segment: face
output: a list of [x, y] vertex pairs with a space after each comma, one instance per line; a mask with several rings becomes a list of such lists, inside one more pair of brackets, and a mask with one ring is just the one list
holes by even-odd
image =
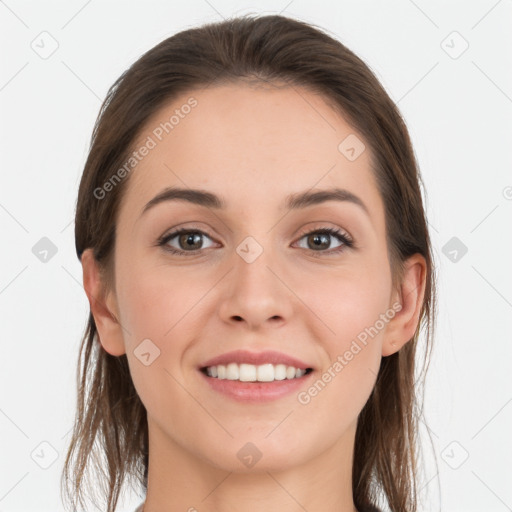
[[[115, 286], [108, 300], [121, 326], [118, 341], [102, 342], [105, 348], [116, 355], [126, 352], [134, 384], [147, 410], [151, 438], [158, 439], [162, 449], [177, 450], [229, 471], [247, 471], [240, 459], [240, 450], [258, 450], [262, 455], [256, 467], [275, 470], [304, 463], [331, 448], [347, 449], [353, 439], [357, 417], [372, 391], [382, 356], [389, 350], [391, 320], [397, 311], [386, 244], [384, 206], [370, 167], [370, 150], [356, 131], [319, 96], [303, 89], [259, 87], [232, 84], [190, 92], [159, 111], [142, 130], [134, 147], [151, 147], [130, 174], [118, 217], [115, 253]], [[255, 353], [271, 350], [297, 358], [314, 370], [297, 380], [292, 391], [277, 398], [259, 401], [238, 399], [214, 389], [199, 368], [211, 358], [240, 348]], [[224, 208], [178, 199], [148, 203], [168, 188], [199, 189], [219, 197]], [[350, 192], [339, 198], [288, 207], [290, 197], [334, 189]], [[162, 129], [174, 114], [173, 128]]]

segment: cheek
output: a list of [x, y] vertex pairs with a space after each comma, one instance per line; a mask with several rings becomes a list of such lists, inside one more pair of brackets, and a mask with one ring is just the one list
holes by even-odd
[[126, 266], [126, 272], [119, 271], [118, 302], [122, 321], [126, 329], [123, 333], [130, 370], [135, 387], [146, 408], [154, 413], [172, 397], [174, 405], [186, 408], [187, 400], [177, 382], [183, 382], [182, 365], [194, 324], [197, 329], [197, 320], [195, 307], [205, 293], [205, 284], [177, 270], [171, 271], [160, 266], [138, 267], [132, 263], [130, 267]]
[[144, 266], [126, 265], [119, 273], [118, 301], [121, 316], [131, 335], [132, 342], [138, 342], [133, 336], [154, 339], [156, 343], [164, 343], [168, 339], [185, 324], [188, 316], [204, 295], [207, 281], [199, 277], [176, 269], [167, 269], [161, 265], [148, 265]]
[[[298, 295], [311, 313], [309, 325], [317, 325], [317, 335], [319, 340], [324, 340], [332, 360], [342, 351], [348, 349], [352, 340], [359, 339], [364, 341], [364, 334], [368, 328], [375, 325], [388, 310], [391, 287], [391, 276], [384, 263], [380, 264], [368, 262], [357, 267], [337, 269], [331, 269], [315, 275], [311, 274], [309, 280], [302, 272], [301, 277], [306, 278], [296, 290]], [[384, 326], [381, 321], [377, 325], [379, 333], [373, 336], [369, 339], [380, 339]], [[318, 319], [313, 323], [314, 318]]]
[[309, 417], [315, 418], [315, 425], [329, 425], [333, 436], [344, 430], [359, 414], [372, 392], [382, 359], [382, 338], [387, 322], [382, 320], [388, 310], [389, 283], [386, 278], [378, 279], [370, 273], [361, 274], [324, 282], [323, 293], [312, 292], [307, 296], [307, 289], [302, 290], [305, 301], [322, 321], [316, 322], [317, 328], [315, 334], [321, 341], [322, 352], [325, 352], [324, 365], [309, 388], [303, 390], [298, 399]]
[[[198, 330], [202, 323], [198, 321], [199, 316], [208, 316], [211, 312], [205, 313], [209, 298], [206, 293], [213, 288], [218, 278], [205, 272], [191, 271], [160, 265], [138, 266], [132, 261], [123, 274], [121, 265], [119, 275], [118, 301], [122, 324], [125, 328], [123, 334], [127, 355], [135, 384], [142, 399], [145, 395], [143, 388], [149, 387], [148, 399], [152, 400], [153, 390], [169, 386], [169, 372], [181, 381], [184, 369], [190, 365], [189, 352], [194, 340], [198, 338]], [[149, 353], [145, 358], [153, 361], [146, 368], [142, 354]]]
[[308, 313], [307, 326], [315, 325], [315, 336], [321, 343], [325, 364], [319, 373], [319, 378], [313, 388], [304, 392], [302, 403], [316, 402], [312, 408], [324, 421], [329, 421], [329, 411], [348, 418], [357, 416], [372, 391], [382, 358], [382, 339], [387, 324], [392, 317], [389, 313], [389, 299], [391, 287], [391, 276], [386, 266], [386, 262], [369, 262], [356, 268], [333, 271], [323, 277], [318, 275], [314, 285], [302, 286], [298, 293], [313, 314]]

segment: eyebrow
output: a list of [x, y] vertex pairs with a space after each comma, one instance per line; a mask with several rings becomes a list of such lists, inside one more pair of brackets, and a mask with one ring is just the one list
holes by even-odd
[[[330, 201], [348, 202], [357, 205], [370, 217], [368, 208], [360, 198], [348, 190], [339, 188], [328, 189], [315, 191], [307, 191], [291, 194], [287, 196], [282, 207], [286, 210], [293, 210], [300, 209]], [[176, 200], [185, 201], [197, 205], [218, 210], [223, 210], [227, 209], [227, 203], [223, 198], [205, 190], [173, 187], [170, 187], [163, 190], [149, 201], [144, 207], [142, 211], [141, 216], [152, 208], [161, 203]]]

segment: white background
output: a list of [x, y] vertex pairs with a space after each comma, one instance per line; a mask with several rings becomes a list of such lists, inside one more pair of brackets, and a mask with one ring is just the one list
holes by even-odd
[[[61, 511], [59, 480], [75, 407], [75, 376], [78, 347], [89, 310], [74, 247], [73, 218], [78, 186], [95, 118], [108, 88], [121, 73], [144, 52], [179, 30], [243, 13], [280, 13], [319, 25], [354, 51], [372, 68], [399, 107], [409, 127], [427, 191], [427, 210], [439, 274], [439, 310], [436, 346], [427, 382], [426, 413], [433, 449], [426, 436], [427, 426], [421, 432], [428, 465], [421, 484], [425, 510], [493, 512], [512, 510], [511, 462], [512, 384], [511, 314], [512, 310], [511, 233], [512, 203], [511, 145], [512, 141], [512, 3], [506, 0], [466, 1], [302, 1], [260, 2], [213, 0], [126, 2], [87, 0], [46, 2], [5, 0], [0, 3], [0, 32], [2, 55], [0, 74], [1, 155], [0, 218], [1, 233], [0, 270], [0, 394], [0, 511]], [[56, 52], [44, 60], [32, 48], [44, 30], [59, 43]], [[46, 262], [41, 262], [31, 250], [42, 237], [50, 238], [58, 252]], [[468, 248], [454, 263], [442, 250], [453, 236]], [[119, 510], [132, 510], [141, 500], [132, 494]], [[470, 47], [453, 59], [464, 47], [464, 39]]]

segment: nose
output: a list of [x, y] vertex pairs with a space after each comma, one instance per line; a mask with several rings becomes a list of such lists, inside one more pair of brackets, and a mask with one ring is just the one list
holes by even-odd
[[279, 326], [289, 321], [293, 310], [293, 294], [286, 284], [286, 277], [280, 266], [276, 261], [271, 259], [269, 251], [264, 251], [256, 260], [249, 263], [242, 258], [236, 255], [234, 266], [225, 279], [219, 314], [224, 322], [233, 323], [245, 323], [252, 331], [263, 327], [267, 324]]

